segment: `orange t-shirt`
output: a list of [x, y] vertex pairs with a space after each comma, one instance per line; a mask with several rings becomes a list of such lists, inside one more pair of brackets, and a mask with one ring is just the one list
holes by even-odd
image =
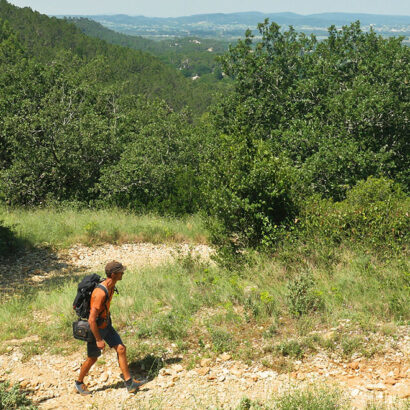
[[91, 295], [90, 306], [90, 311], [92, 308], [96, 308], [98, 313], [98, 318], [103, 321], [98, 326], [98, 328], [102, 329], [106, 327], [108, 323], [108, 317], [109, 313], [110, 305], [114, 292], [109, 293], [109, 297], [106, 301], [106, 294], [103, 289], [99, 288], [95, 288]]

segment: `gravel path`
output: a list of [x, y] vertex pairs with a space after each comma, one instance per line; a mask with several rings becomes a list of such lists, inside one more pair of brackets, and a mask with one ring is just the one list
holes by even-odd
[[[352, 402], [354, 408], [363, 409], [370, 400], [382, 401], [387, 405], [410, 396], [410, 373], [407, 352], [400, 349], [387, 354], [382, 358], [369, 360], [357, 359], [349, 363], [335, 362], [325, 355], [320, 354], [295, 362], [295, 370], [287, 374], [279, 374], [260, 365], [249, 365], [233, 360], [229, 354], [223, 354], [215, 358], [203, 358], [195, 369], [187, 370], [182, 357], [173, 357], [165, 367], [161, 369], [158, 376], [146, 382], [137, 394], [129, 395], [124, 387], [113, 350], [104, 352], [103, 357], [104, 362], [93, 367], [86, 381], [93, 392], [91, 397], [82, 397], [75, 393], [73, 383], [84, 357], [83, 352], [66, 357], [40, 355], [33, 357], [26, 363], [21, 363], [21, 355], [18, 346], [14, 346], [7, 355], [0, 355], [0, 380], [5, 379], [20, 383], [24, 389], [31, 391], [30, 396], [39, 407], [45, 409], [82, 409], [86, 408], [103, 409], [235, 409], [243, 397], [266, 403], [275, 396], [295, 387], [299, 388], [314, 384], [323, 387], [340, 387], [344, 392], [346, 399]], [[142, 380], [144, 375], [134, 375]]]
[[198, 245], [194, 246], [186, 244], [174, 245], [140, 243], [138, 244], [106, 245], [95, 247], [89, 247], [77, 245], [65, 250], [55, 252], [45, 249], [38, 249], [20, 254], [16, 257], [7, 259], [0, 257], [0, 287], [2, 291], [0, 295], [0, 304], [3, 298], [9, 297], [17, 291], [27, 286], [41, 286], [52, 280], [63, 279], [73, 275], [78, 275], [93, 271], [103, 273], [105, 264], [112, 260], [118, 260], [130, 268], [140, 268], [144, 266], [157, 266], [171, 261], [175, 258], [191, 253], [192, 256], [208, 260], [213, 250], [205, 245]]

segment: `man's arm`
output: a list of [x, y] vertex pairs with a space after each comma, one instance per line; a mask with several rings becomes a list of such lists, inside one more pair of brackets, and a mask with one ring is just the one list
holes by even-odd
[[98, 311], [96, 308], [91, 308], [89, 317], [88, 321], [92, 332], [93, 333], [96, 340], [97, 347], [100, 349], [104, 349], [105, 345], [105, 343], [103, 339], [102, 339], [97, 325]]

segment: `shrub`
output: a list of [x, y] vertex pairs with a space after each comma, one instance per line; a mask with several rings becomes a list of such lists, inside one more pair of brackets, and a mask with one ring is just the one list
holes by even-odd
[[280, 410], [295, 410], [299, 409], [308, 410], [339, 410], [345, 408], [347, 410], [348, 406], [342, 404], [342, 400], [341, 393], [337, 390], [329, 390], [329, 388], [324, 389], [316, 388], [308, 388], [303, 390], [292, 390], [284, 394], [276, 400], [274, 408]]
[[295, 340], [289, 340], [291, 341], [286, 341], [281, 343], [277, 345], [275, 350], [282, 354], [284, 356], [288, 356], [294, 358], [299, 359], [303, 357], [303, 350], [300, 344]]
[[13, 253], [17, 252], [20, 249], [27, 245], [28, 247], [28, 243], [17, 236], [15, 229], [16, 229], [16, 225], [9, 225], [5, 223], [0, 219], [0, 256], [9, 256]]
[[347, 192], [345, 201], [335, 202], [314, 197], [307, 204], [302, 214], [302, 236], [306, 239], [316, 243], [323, 243], [333, 246], [341, 243], [362, 244], [375, 249], [384, 250], [400, 250], [409, 240], [410, 224], [408, 211], [410, 207], [410, 198], [403, 193], [399, 186], [392, 181], [384, 178], [369, 177], [366, 181], [359, 181], [357, 185]]
[[249, 312], [254, 318], [263, 317], [267, 317], [274, 316], [277, 311], [277, 307], [275, 299], [273, 295], [267, 290], [259, 291], [255, 289], [248, 293], [244, 301], [244, 306], [247, 313]]
[[3, 256], [7, 254], [14, 248], [15, 242], [15, 238], [12, 229], [9, 227], [4, 225], [4, 224], [0, 219], [0, 255]]
[[287, 298], [289, 309], [292, 315], [297, 317], [322, 309], [324, 305], [321, 295], [315, 288], [315, 282], [311, 274], [307, 273], [297, 277], [288, 283], [288, 291]]
[[246, 397], [243, 397], [240, 402], [236, 410], [267, 410], [270, 408], [256, 401], [254, 401]]
[[7, 382], [0, 382], [0, 409], [7, 409], [11, 410], [15, 409], [26, 410], [34, 410], [38, 408], [32, 404], [31, 399], [27, 398], [26, 393], [22, 392], [17, 384], [12, 386]]
[[221, 135], [215, 143], [216, 148], [207, 162], [203, 164], [203, 195], [210, 218], [208, 225], [212, 235], [213, 242], [240, 255], [240, 250], [246, 247], [269, 247], [283, 236], [284, 230], [295, 211], [291, 191], [294, 172], [285, 158], [274, 155], [268, 142], [255, 139], [251, 136], [231, 136]]
[[218, 353], [224, 353], [222, 352], [232, 351], [236, 347], [236, 343], [231, 334], [226, 331], [222, 329], [216, 328], [209, 328], [209, 330], [211, 337], [214, 351]]
[[188, 322], [188, 318], [178, 312], [171, 312], [160, 314], [154, 319], [152, 326], [154, 332], [159, 334], [171, 340], [176, 340], [182, 338], [186, 335], [186, 329]]

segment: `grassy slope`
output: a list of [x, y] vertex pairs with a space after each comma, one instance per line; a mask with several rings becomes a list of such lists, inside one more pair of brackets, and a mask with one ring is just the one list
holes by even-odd
[[103, 243], [114, 243], [119, 244], [129, 242], [173, 243], [178, 242], [207, 243], [207, 233], [202, 225], [201, 219], [197, 216], [190, 216], [183, 218], [164, 217], [153, 215], [137, 215], [117, 209], [93, 211], [89, 210], [76, 211], [68, 209], [64, 210], [47, 209], [23, 210], [1, 208], [0, 216], [7, 226], [12, 226], [18, 238], [34, 246], [51, 246], [55, 248], [65, 248], [78, 243], [88, 245], [95, 245]]
[[[139, 270], [130, 269], [119, 284], [120, 294], [115, 296], [112, 307], [115, 324], [128, 347], [130, 360], [149, 354], [160, 356], [172, 342], [183, 356], [186, 367], [192, 367], [204, 356], [212, 357], [222, 352], [230, 352], [234, 358], [250, 363], [258, 362], [279, 372], [290, 372], [293, 368], [293, 362], [321, 351], [348, 361], [353, 355], [366, 358], [384, 354], [385, 346], [393, 347], [399, 331], [398, 326], [407, 324], [410, 318], [408, 277], [409, 263], [405, 256], [389, 259], [381, 258], [367, 250], [343, 247], [330, 251], [322, 247], [312, 247], [309, 252], [292, 249], [282, 249], [273, 257], [249, 254], [248, 264], [235, 272], [227, 271], [213, 264], [203, 262], [189, 255], [167, 265]], [[141, 237], [141, 232], [152, 238], [152, 232], [173, 232], [171, 238], [181, 235], [193, 241], [205, 233], [196, 218], [182, 221], [148, 216], [137, 216], [117, 211], [73, 211], [37, 210], [33, 211], [10, 211], [4, 215], [9, 223], [18, 223], [20, 234], [40, 245], [46, 238], [56, 246], [68, 246], [82, 237], [99, 242], [108, 236], [120, 238]], [[71, 308], [78, 278], [67, 277], [66, 281], [50, 281], [48, 286], [16, 297], [0, 305], [0, 352], [6, 352], [7, 340], [38, 335], [38, 340], [24, 342], [21, 346], [25, 359], [42, 352], [46, 341], [51, 353], [67, 354], [81, 347], [81, 343], [71, 338], [71, 323], [75, 318]], [[290, 393], [282, 398], [285, 408], [286, 400], [305, 405], [312, 403], [313, 408], [330, 400], [340, 404], [340, 394], [323, 395], [320, 391]], [[97, 229], [104, 225], [105, 235]], [[158, 241], [168, 237], [159, 235]], [[89, 234], [94, 229], [99, 233]]]
[[[232, 351], [238, 358], [252, 360], [264, 357], [263, 349], [249, 349], [246, 344], [255, 339], [265, 340], [271, 351], [281, 352], [286, 356], [300, 357], [321, 348], [333, 350], [342, 356], [357, 352], [368, 356], [374, 354], [371, 337], [363, 337], [379, 331], [394, 333], [395, 324], [404, 324], [410, 317], [405, 275], [409, 265], [403, 261], [381, 261], [368, 255], [340, 251], [337, 262], [327, 266], [310, 262], [309, 272], [313, 282], [313, 287], [301, 285], [299, 274], [282, 260], [258, 257], [254, 264], [235, 274], [225, 271], [214, 265], [205, 264], [190, 256], [182, 258], [173, 264], [136, 271], [131, 269], [120, 285], [121, 292], [112, 305], [116, 324], [124, 334], [128, 344], [138, 350], [148, 340], [161, 347], [169, 340], [175, 341], [181, 350], [192, 349], [199, 351], [209, 344], [210, 352]], [[70, 340], [70, 324], [74, 316], [70, 308], [78, 278], [11, 300], [0, 306], [0, 325], [3, 330], [0, 340], [25, 337], [34, 334], [54, 341], [57, 348], [63, 334]], [[349, 319], [347, 331], [333, 333], [331, 344], [320, 337], [312, 337], [310, 332], [323, 330], [337, 325], [341, 319]], [[51, 318], [52, 326], [47, 326], [41, 321], [29, 326], [33, 314], [39, 318]], [[306, 302], [304, 314], [294, 314], [296, 305], [302, 306]], [[356, 332], [357, 336], [353, 345], [349, 342], [351, 338], [350, 331]], [[291, 291], [292, 286], [299, 286], [297, 295]], [[312, 297], [321, 303], [308, 305]], [[58, 311], [54, 310], [56, 305], [63, 307]], [[280, 343], [294, 343], [289, 346]]]

